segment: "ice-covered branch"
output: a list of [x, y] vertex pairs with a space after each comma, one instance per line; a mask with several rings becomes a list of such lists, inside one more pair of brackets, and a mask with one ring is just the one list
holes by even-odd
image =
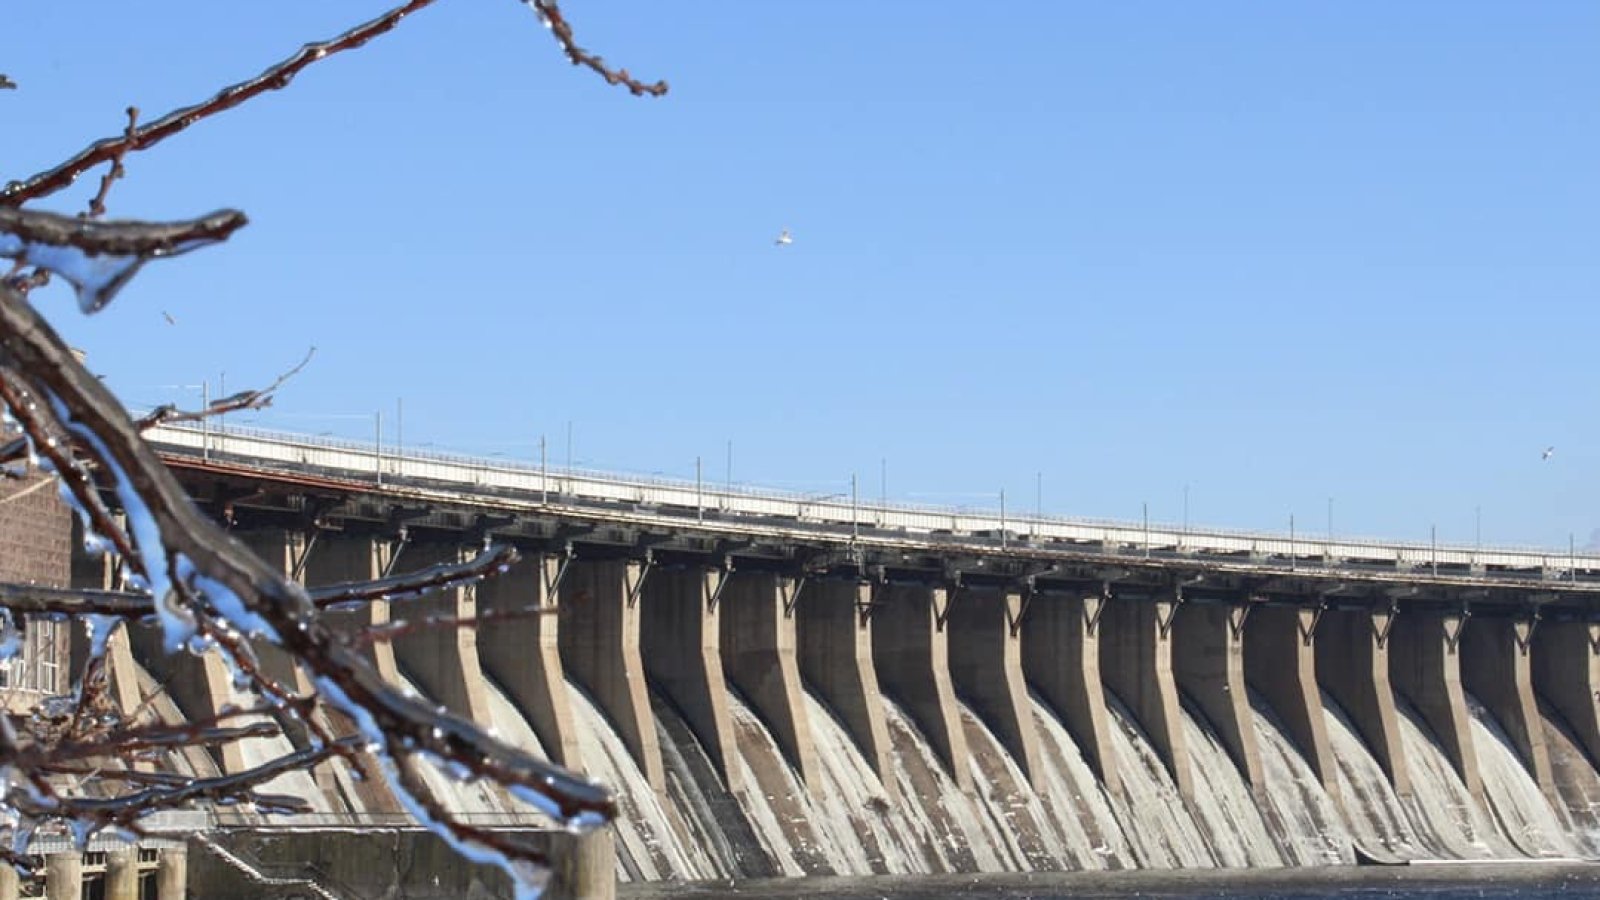
[[525, 4], [531, 7], [549, 29], [571, 64], [587, 67], [601, 76], [609, 84], [626, 86], [633, 95], [663, 96], [668, 92], [668, 85], [663, 79], [648, 84], [630, 75], [626, 68], [612, 69], [605, 64], [602, 58], [585, 50], [577, 45], [573, 31], [560, 9], [558, 0], [522, 0]]
[[436, 0], [412, 0], [328, 40], [307, 44], [290, 57], [268, 68], [254, 78], [226, 87], [205, 101], [174, 110], [159, 118], [116, 137], [97, 141], [56, 167], [0, 189], [0, 205], [17, 206], [58, 191], [72, 184], [81, 174], [97, 165], [117, 159], [129, 151], [143, 150], [184, 130], [193, 124], [240, 105], [263, 93], [286, 87], [298, 73], [315, 62], [346, 50], [353, 49], [394, 28], [405, 17], [432, 4]]

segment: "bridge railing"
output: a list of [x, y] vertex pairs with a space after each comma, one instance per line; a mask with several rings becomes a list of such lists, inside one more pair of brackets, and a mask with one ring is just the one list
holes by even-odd
[[166, 425], [149, 434], [158, 447], [185, 454], [396, 485], [429, 485], [473, 495], [506, 495], [548, 503], [601, 503], [658, 509], [679, 516], [729, 515], [790, 520], [802, 526], [855, 534], [862, 528], [914, 532], [936, 540], [1003, 543], [1022, 538], [1098, 545], [1110, 552], [1137, 554], [1190, 554], [1315, 559], [1349, 565], [1479, 567], [1525, 572], [1541, 577], [1600, 577], [1600, 556], [1526, 548], [1482, 547], [1448, 543], [1393, 541], [1319, 535], [1270, 533], [1083, 518], [1003, 514], [998, 511], [878, 501], [862, 502], [845, 492], [825, 495], [546, 465], [523, 460], [499, 460], [405, 448], [399, 452], [381, 445], [236, 426], [225, 429]]

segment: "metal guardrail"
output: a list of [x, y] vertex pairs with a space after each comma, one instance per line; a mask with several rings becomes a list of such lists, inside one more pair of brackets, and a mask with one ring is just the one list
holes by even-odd
[[1166, 554], [1324, 560], [1366, 566], [1451, 566], [1526, 572], [1541, 580], [1600, 578], [1600, 556], [1531, 549], [1277, 534], [1212, 528], [1180, 528], [1165, 524], [1029, 515], [899, 503], [864, 502], [838, 494], [821, 497], [787, 491], [724, 485], [414, 450], [397, 453], [382, 446], [232, 425], [225, 430], [167, 425], [148, 432], [151, 442], [166, 452], [369, 482], [376, 486], [428, 486], [482, 499], [514, 497], [523, 502], [600, 505], [655, 509], [681, 518], [714, 516], [724, 523], [742, 517], [785, 520], [833, 538], [870, 529], [902, 531], [935, 540], [988, 546], [1013, 540], [1055, 541]]

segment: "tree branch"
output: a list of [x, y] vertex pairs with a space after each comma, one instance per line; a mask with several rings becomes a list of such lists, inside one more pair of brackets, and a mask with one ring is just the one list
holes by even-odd
[[304, 45], [297, 53], [270, 67], [254, 78], [223, 89], [206, 101], [175, 110], [145, 125], [114, 138], [101, 139], [56, 167], [0, 189], [0, 205], [14, 207], [56, 192], [72, 184], [81, 174], [99, 164], [118, 159], [127, 152], [143, 150], [182, 131], [194, 123], [238, 106], [263, 93], [284, 88], [301, 70], [326, 57], [361, 46], [371, 39], [391, 30], [405, 17], [432, 4], [436, 0], [411, 0], [332, 39]]

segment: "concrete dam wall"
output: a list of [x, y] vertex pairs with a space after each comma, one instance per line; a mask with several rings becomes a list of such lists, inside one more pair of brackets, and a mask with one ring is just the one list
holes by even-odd
[[[799, 577], [758, 567], [530, 549], [513, 569], [478, 586], [372, 605], [355, 624], [539, 607], [547, 611], [480, 627], [421, 630], [370, 650], [380, 671], [527, 748], [611, 784], [624, 812], [615, 827], [618, 877], [627, 880], [1231, 866], [1311, 866], [1377, 860], [1595, 856], [1599, 854], [1600, 624], [1387, 602], [1358, 607], [1202, 599], [1181, 585], [1124, 588], [1109, 581], [1045, 594], [990, 584], [892, 578]], [[400, 572], [470, 555], [457, 536], [415, 532], [409, 537], [264, 528], [243, 533], [257, 550], [312, 586]], [[203, 716], [235, 700], [225, 669], [207, 657], [162, 658], [136, 637], [117, 677], [167, 684], [176, 715]], [[392, 797], [335, 762], [306, 780], [318, 804], [305, 826], [396, 823], [405, 817]], [[428, 772], [430, 787], [478, 822], [541, 825], [534, 810], [479, 784]], [[256, 757], [247, 742], [191, 764], [228, 771]], [[290, 725], [281, 741], [304, 742], [304, 729]]]

